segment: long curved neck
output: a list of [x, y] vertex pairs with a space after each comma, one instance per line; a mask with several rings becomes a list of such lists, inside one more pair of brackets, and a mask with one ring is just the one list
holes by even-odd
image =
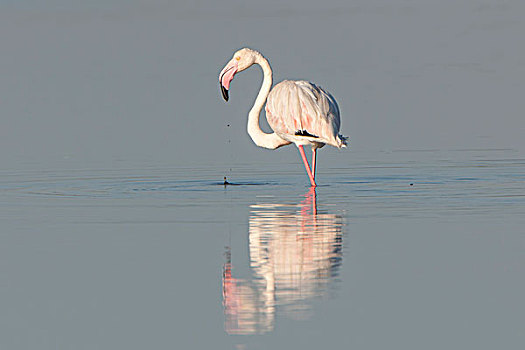
[[255, 63], [260, 65], [263, 71], [263, 82], [254, 104], [248, 115], [248, 121], [247, 130], [249, 135], [257, 146], [272, 149], [285, 145], [290, 143], [282, 139], [274, 133], [269, 134], [262, 131], [259, 124], [260, 113], [265, 103], [270, 91], [272, 84], [272, 70], [267, 60], [262, 55], [258, 54], [255, 59]]

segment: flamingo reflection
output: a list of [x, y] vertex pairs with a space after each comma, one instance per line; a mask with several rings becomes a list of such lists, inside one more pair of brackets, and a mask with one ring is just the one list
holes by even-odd
[[293, 319], [308, 319], [311, 314], [311, 299], [326, 295], [338, 274], [342, 259], [342, 218], [338, 215], [321, 212], [317, 212], [315, 188], [311, 188], [299, 205], [267, 203], [256, 204], [251, 206], [249, 222], [249, 249], [250, 269], [253, 276], [250, 280], [232, 277], [231, 252], [226, 252], [227, 260], [223, 269], [223, 301], [225, 317], [225, 329], [230, 334], [262, 334], [273, 330], [276, 311]]

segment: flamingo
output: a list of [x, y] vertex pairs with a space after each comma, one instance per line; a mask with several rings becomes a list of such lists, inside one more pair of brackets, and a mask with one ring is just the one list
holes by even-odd
[[[294, 143], [298, 148], [312, 187], [317, 187], [315, 180], [317, 150], [327, 144], [339, 148], [347, 147], [347, 137], [339, 134], [340, 122], [339, 108], [333, 96], [325, 90], [311, 82], [286, 80], [279, 83], [272, 88], [272, 71], [268, 61], [260, 52], [247, 48], [243, 48], [236, 52], [219, 74], [219, 84], [224, 100], [228, 101], [230, 84], [236, 73], [240, 72], [255, 64], [261, 65], [264, 77], [263, 82], [254, 104], [248, 115], [247, 131], [255, 144], [260, 147], [271, 149], [276, 149], [282, 146]], [[260, 113], [266, 101], [266, 106], [265, 110], [268, 123], [274, 132], [266, 133], [261, 130], [259, 124]], [[312, 151], [312, 165], [310, 169], [303, 147], [310, 144]]]

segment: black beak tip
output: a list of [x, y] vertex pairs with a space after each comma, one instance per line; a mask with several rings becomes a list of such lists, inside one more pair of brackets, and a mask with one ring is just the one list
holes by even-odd
[[229, 99], [228, 91], [224, 86], [220, 85], [222, 95], [225, 101], [228, 101]]

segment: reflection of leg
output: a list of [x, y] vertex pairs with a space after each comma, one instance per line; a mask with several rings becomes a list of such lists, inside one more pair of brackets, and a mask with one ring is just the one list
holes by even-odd
[[[316, 201], [316, 191], [314, 187], [313, 186], [310, 190], [309, 195], [311, 196], [312, 206], [312, 214], [315, 215], [317, 214]], [[315, 221], [315, 216], [314, 219]]]
[[315, 181], [316, 167], [316, 148], [313, 148], [312, 151], [312, 174]]
[[298, 147], [302, 158], [304, 163], [305, 168], [310, 180], [312, 187], [315, 187], [316, 185], [315, 180], [310, 169], [307, 159], [305, 154], [304, 149], [302, 145], [299, 145]]
[[[309, 216], [311, 212], [311, 214], [315, 215], [317, 214], [316, 201], [316, 191], [315, 187], [310, 187], [310, 188], [307, 193], [303, 194], [305, 199], [301, 201], [301, 216], [304, 217]], [[311, 204], [311, 208], [310, 210], [310, 206]], [[314, 219], [315, 221], [315, 216]]]

